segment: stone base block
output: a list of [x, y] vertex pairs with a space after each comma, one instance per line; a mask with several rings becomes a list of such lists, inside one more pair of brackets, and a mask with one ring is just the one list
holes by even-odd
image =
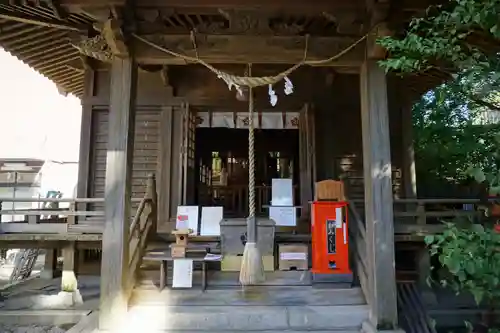
[[[228, 255], [223, 257], [221, 264], [221, 271], [239, 272], [241, 268], [242, 256]], [[268, 256], [263, 256], [263, 263], [265, 271], [274, 271], [274, 256], [270, 255], [266, 255]]]

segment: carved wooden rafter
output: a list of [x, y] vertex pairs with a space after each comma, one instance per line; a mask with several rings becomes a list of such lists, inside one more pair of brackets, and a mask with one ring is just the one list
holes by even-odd
[[[140, 7], [135, 10], [135, 19], [137, 23], [137, 31], [144, 34], [180, 34], [192, 31], [203, 34], [249, 34], [272, 35], [302, 35], [306, 34], [324, 36], [328, 36], [336, 34], [355, 35], [360, 33], [362, 21], [359, 17], [364, 13], [348, 10], [310, 13], [306, 11], [299, 13], [295, 12], [267, 11], [260, 9], [226, 9], [220, 8], [198, 9], [189, 9], [166, 7], [158, 7], [148, 8]], [[100, 8], [86, 9], [85, 12], [103, 22], [110, 16], [110, 8]]]
[[269, 17], [262, 13], [257, 11], [241, 10], [229, 10], [219, 9], [219, 11], [229, 22], [229, 28], [231, 33], [240, 34], [267, 34], [272, 33], [269, 24]]
[[121, 27], [121, 22], [115, 19], [109, 19], [103, 24], [102, 34], [113, 54], [120, 56], [127, 56], [129, 53], [128, 48], [126, 44], [124, 34]]
[[54, 19], [47, 19], [24, 14], [18, 12], [8, 11], [0, 9], [0, 19], [4, 19], [33, 25], [37, 25], [56, 29], [74, 31], [86, 31], [89, 27], [86, 25], [71, 24], [62, 20]]

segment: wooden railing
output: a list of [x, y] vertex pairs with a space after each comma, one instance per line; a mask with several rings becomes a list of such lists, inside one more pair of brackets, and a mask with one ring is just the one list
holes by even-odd
[[129, 279], [127, 291], [130, 294], [135, 283], [136, 275], [142, 261], [142, 258], [146, 249], [148, 238], [157, 231], [157, 197], [155, 175], [149, 175], [146, 192], [144, 197], [140, 202], [136, 213], [130, 226], [129, 243]]
[[[98, 211], [88, 210], [85, 206], [97, 203], [104, 204], [105, 198], [0, 198], [0, 216], [23, 216], [22, 220], [18, 221], [13, 221], [0, 223], [0, 233], [17, 234], [56, 234], [60, 235], [79, 234], [102, 234], [104, 230], [104, 211], [100, 210]], [[144, 198], [131, 198], [132, 203], [139, 203], [138, 211], [133, 216], [131, 223], [131, 232], [136, 232], [136, 229], [142, 230], [144, 225], [139, 222], [147, 210], [152, 205], [153, 193], [156, 187], [154, 176], [153, 174], [148, 181], [148, 187]], [[6, 205], [2, 203], [17, 203], [40, 204], [42, 207], [48, 204], [58, 205], [62, 204], [66, 204], [70, 207], [62, 208], [57, 207], [45, 208], [20, 208], [4, 209]], [[156, 200], [156, 194], [154, 194], [154, 200]], [[154, 212], [156, 215], [156, 205]]]
[[[224, 207], [224, 215], [227, 217], [243, 217], [248, 215], [248, 185], [230, 185], [226, 186], [218, 185], [210, 185], [212, 186], [201, 185], [199, 189], [198, 198], [199, 205], [218, 205]], [[266, 207], [271, 204], [271, 186], [265, 185], [256, 186], [256, 207], [258, 216], [268, 214]], [[294, 185], [294, 198], [300, 198], [298, 187]]]
[[[440, 232], [444, 226], [442, 222], [447, 221], [451, 221], [458, 217], [470, 218], [473, 219], [478, 217], [481, 213], [474, 208], [480, 203], [480, 199], [396, 199], [394, 203], [395, 234], [413, 234], [417, 233], [426, 234]], [[467, 210], [465, 204], [469, 206]]]
[[98, 211], [80, 210], [76, 209], [77, 205], [104, 202], [104, 198], [0, 198], [0, 202], [4, 203], [8, 202], [15, 203], [28, 203], [55, 204], [68, 203], [69, 207], [63, 208], [5, 209], [0, 209], [0, 216], [7, 215], [24, 216], [23, 220], [0, 223], [0, 233], [22, 233], [45, 234], [84, 233], [102, 233], [104, 222], [104, 211]]
[[[481, 212], [477, 211], [477, 205], [482, 202], [478, 199], [459, 199], [455, 198], [435, 199], [395, 199], [393, 202], [394, 206], [394, 226], [395, 234], [408, 235], [422, 235], [438, 233], [443, 230], [444, 226], [442, 222], [451, 221], [458, 217], [469, 218], [473, 219], [480, 216]], [[358, 214], [363, 211], [364, 205], [364, 200], [351, 200], [351, 203], [357, 207]], [[464, 206], [469, 205], [468, 210]]]
[[366, 228], [364, 220], [358, 212], [354, 203], [347, 198], [350, 217], [350, 234], [351, 252], [352, 264], [353, 264], [366, 300], [369, 305], [370, 296], [369, 287], [370, 272], [369, 270], [366, 246]]

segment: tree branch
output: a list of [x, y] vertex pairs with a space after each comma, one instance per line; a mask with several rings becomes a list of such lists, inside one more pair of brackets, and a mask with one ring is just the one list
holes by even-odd
[[464, 93], [466, 97], [470, 99], [473, 102], [479, 105], [495, 111], [500, 111], [500, 106], [496, 105], [492, 103], [476, 97], [471, 94]]

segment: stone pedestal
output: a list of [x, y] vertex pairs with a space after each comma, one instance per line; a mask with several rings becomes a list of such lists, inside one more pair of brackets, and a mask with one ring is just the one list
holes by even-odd
[[[247, 224], [246, 218], [235, 218], [231, 219], [224, 219], [220, 222], [221, 238], [221, 252], [223, 257], [221, 269], [227, 271], [232, 271], [241, 266], [241, 260], [246, 242]], [[260, 252], [263, 258], [265, 271], [274, 271], [274, 258], [275, 224], [273, 220], [266, 218], [257, 218], [257, 240]]]

